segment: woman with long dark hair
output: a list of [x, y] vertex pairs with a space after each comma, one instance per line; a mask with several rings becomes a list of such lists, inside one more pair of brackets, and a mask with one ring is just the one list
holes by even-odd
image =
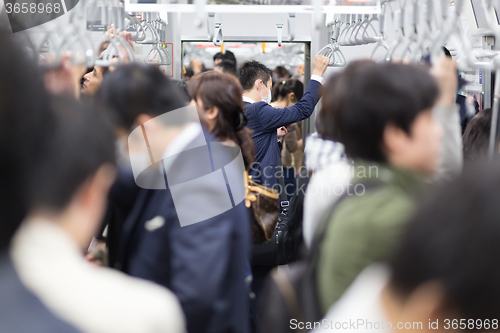
[[243, 112], [242, 88], [238, 80], [232, 75], [215, 72], [208, 72], [199, 75], [192, 79], [188, 85], [188, 93], [203, 115], [208, 130], [224, 144], [229, 146], [236, 145], [240, 147], [244, 161], [245, 169], [248, 170], [255, 159], [255, 150], [252, 138], [252, 132], [246, 125], [246, 118]]
[[[284, 168], [290, 168], [294, 167], [294, 176], [298, 174], [302, 165], [303, 160], [302, 129], [302, 121], [291, 125], [283, 139], [282, 159]], [[273, 87], [273, 106], [279, 108], [289, 107], [293, 105], [302, 98], [304, 87], [302, 82], [296, 79], [279, 80]]]

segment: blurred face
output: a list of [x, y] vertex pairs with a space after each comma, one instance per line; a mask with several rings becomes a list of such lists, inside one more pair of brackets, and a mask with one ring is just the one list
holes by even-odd
[[84, 75], [85, 82], [84, 80], [83, 86], [81, 90], [81, 93], [88, 95], [94, 95], [97, 91], [101, 84], [103, 79], [103, 74], [102, 67], [96, 65], [92, 71]]
[[409, 134], [397, 127], [388, 125], [384, 131], [384, 143], [388, 150], [388, 158], [390, 163], [397, 167], [419, 173], [428, 176], [434, 174], [437, 170], [441, 143], [440, 142], [443, 134], [443, 130], [441, 126], [433, 116], [432, 109], [428, 109], [417, 116], [410, 129]]

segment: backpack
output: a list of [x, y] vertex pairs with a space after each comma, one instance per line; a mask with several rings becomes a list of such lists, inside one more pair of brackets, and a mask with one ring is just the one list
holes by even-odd
[[[305, 328], [301, 329], [292, 323], [313, 323], [318, 322], [322, 319], [322, 315], [319, 303], [316, 282], [316, 269], [317, 255], [326, 230], [335, 210], [349, 195], [346, 193], [339, 197], [322, 220], [318, 227], [321, 232], [317, 232], [311, 248], [305, 256], [305, 258], [289, 265], [287, 269], [274, 269], [267, 280], [263, 290], [261, 299], [258, 305], [258, 313], [259, 323], [258, 332], [265, 333], [271, 332], [275, 333], [308, 332], [311, 330]], [[366, 189], [375, 187], [375, 184], [363, 184]]]

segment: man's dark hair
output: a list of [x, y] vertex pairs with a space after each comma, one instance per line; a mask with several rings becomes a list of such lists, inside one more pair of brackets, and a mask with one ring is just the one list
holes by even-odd
[[33, 172], [37, 169], [47, 137], [53, 128], [53, 115], [50, 110], [48, 96], [44, 89], [41, 72], [17, 43], [12, 35], [0, 34], [0, 89], [0, 209], [0, 253], [7, 248], [13, 234], [28, 211], [29, 205], [27, 194], [31, 184]]
[[272, 73], [266, 66], [261, 63], [257, 61], [246, 61], [240, 68], [238, 71], [238, 77], [242, 86], [244, 91], [251, 90], [256, 80], [261, 79], [266, 85], [271, 79]]
[[190, 78], [194, 76], [194, 73], [192, 69], [190, 68], [192, 67], [186, 67], [186, 71], [183, 76], [186, 77]]
[[99, 90], [97, 98], [102, 102], [104, 106], [114, 112], [117, 118], [118, 126], [130, 131], [137, 117], [141, 114], [145, 114], [155, 117], [170, 111], [178, 109], [186, 106], [179, 89], [174, 82], [170, 80], [156, 67], [136, 63], [129, 65], [120, 67], [106, 76], [103, 81]]
[[224, 60], [221, 62], [214, 66], [216, 67], [220, 67], [221, 68], [223, 73], [230, 74], [235, 76], [237, 75], [237, 71], [235, 63], [229, 60]]
[[491, 131], [492, 109], [484, 109], [472, 118], [468, 123], [462, 138], [463, 146], [463, 152], [465, 160], [471, 161], [472, 160], [478, 160], [486, 158], [488, 154], [490, 131]]
[[500, 167], [497, 163], [477, 165], [465, 171], [463, 176], [455, 182], [448, 184], [426, 198], [421, 204], [407, 226], [399, 247], [390, 263], [392, 274], [390, 285], [393, 290], [403, 297], [407, 297], [419, 286], [426, 282], [439, 281], [445, 290], [445, 305], [458, 311], [457, 318], [488, 319], [497, 318], [500, 311], [500, 268], [497, 263], [500, 256], [500, 204]]
[[99, 106], [95, 104], [91, 106], [85, 103], [80, 103], [70, 98], [59, 97], [52, 105], [56, 115], [56, 126], [49, 139], [49, 144], [44, 152], [44, 157], [34, 173], [33, 187], [30, 191], [31, 201], [34, 207], [59, 211], [66, 207], [80, 187], [104, 164], [115, 164], [115, 138], [112, 127], [108, 120], [104, 118], [104, 112], [99, 111]]
[[324, 138], [342, 142], [345, 146], [346, 154], [352, 158], [357, 158], [379, 162], [386, 162], [386, 157], [383, 145], [383, 134], [385, 127], [389, 124], [395, 125], [411, 135], [411, 127], [416, 117], [422, 112], [430, 109], [434, 104], [438, 96], [439, 90], [436, 80], [430, 75], [428, 69], [422, 65], [388, 63], [378, 64], [374, 62], [365, 60], [350, 63], [341, 73], [334, 76], [328, 80], [324, 87], [322, 108], [318, 116], [323, 124], [320, 135]]
[[234, 63], [235, 69], [237, 66], [237, 61], [235, 56], [234, 53], [228, 50], [226, 50], [225, 53], [220, 52], [216, 53], [213, 57], [213, 61], [217, 60], [219, 59], [224, 61], [225, 60], [231, 61]]
[[224, 59], [230, 61], [232, 61], [234, 64], [235, 68], [237, 68], [237, 61], [235, 56], [234, 53], [228, 50], [226, 50], [224, 55]]
[[217, 59], [224, 60], [225, 58], [224, 53], [220, 52], [216, 53], [213, 57], [213, 61], [215, 62], [215, 60], [219, 60]]

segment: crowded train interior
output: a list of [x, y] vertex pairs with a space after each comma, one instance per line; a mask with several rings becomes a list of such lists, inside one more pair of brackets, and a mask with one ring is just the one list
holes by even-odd
[[0, 0], [0, 333], [279, 333], [500, 332], [500, 0]]

